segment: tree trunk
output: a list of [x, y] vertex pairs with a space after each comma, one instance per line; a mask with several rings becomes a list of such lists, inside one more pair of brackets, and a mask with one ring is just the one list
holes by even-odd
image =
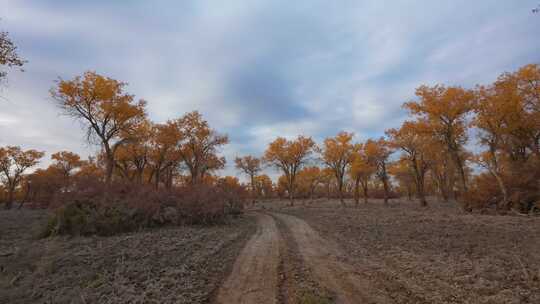
[[382, 179], [384, 191], [384, 204], [387, 205], [388, 205], [389, 196], [389, 192], [388, 181], [386, 177], [385, 177]]
[[5, 204], [5, 209], [8, 210], [12, 208], [13, 203], [14, 199], [14, 195], [15, 187], [10, 185], [8, 188], [8, 196], [7, 200]]
[[443, 202], [447, 203], [449, 201], [449, 197], [446, 185], [446, 183], [442, 178], [438, 177], [437, 176], [438, 183], [437, 181], [437, 185], [439, 192], [441, 199], [442, 197]]
[[252, 200], [252, 206], [255, 206], [256, 200], [256, 195], [257, 197], [255, 186], [255, 177], [252, 173], [250, 176], [251, 180], [251, 184]]
[[425, 196], [424, 189], [424, 185], [423, 178], [419, 177], [418, 176], [416, 184], [417, 188], [417, 194], [420, 204], [422, 207], [426, 207], [428, 205]]
[[141, 168], [137, 168], [137, 172], [136, 181], [138, 184], [142, 184], [143, 182], [143, 178], [144, 168], [140, 169]]
[[19, 211], [23, 206], [26, 201], [27, 201], [31, 194], [31, 184], [27, 182], [26, 186], [27, 188], [27, 190], [24, 197], [21, 201], [18, 207]]
[[113, 152], [107, 143], [104, 143], [105, 152], [106, 156], [106, 175], [105, 179], [106, 185], [110, 185], [112, 181], [112, 177], [114, 168], [114, 154]]
[[468, 198], [467, 194], [468, 190], [465, 172], [463, 165], [463, 162], [458, 154], [458, 152], [454, 150], [450, 150], [453, 152], [451, 152], [453, 156], [456, 167], [457, 167], [460, 179], [461, 188], [460, 199], [462, 206], [463, 210], [467, 212], [471, 212], [472, 210], [467, 200]]
[[327, 187], [327, 200], [330, 200], [330, 183], [328, 183], [326, 189]]
[[345, 204], [343, 196], [343, 183], [342, 179], [341, 182], [338, 177], [338, 186], [339, 198], [341, 207], [345, 207]]
[[[492, 172], [492, 174], [495, 178], [497, 181], [499, 187], [503, 196], [502, 205], [503, 206], [507, 206], [508, 202], [508, 192], [505, 184], [500, 175], [495, 172]], [[499, 203], [497, 207], [500, 208], [500, 204]]]
[[360, 183], [359, 179], [356, 179], [355, 182], [354, 196], [355, 202], [355, 206], [358, 207], [359, 203], [359, 195], [360, 197], [359, 188], [359, 183]]
[[293, 174], [289, 174], [288, 181], [289, 185], [289, 198], [291, 208], [293, 205], [294, 207], [294, 199], [295, 177]]
[[291, 208], [293, 205], [294, 207], [294, 197], [292, 189], [289, 192], [289, 198]]
[[424, 180], [425, 172], [424, 167], [419, 167], [415, 159], [412, 164], [413, 166], [414, 178], [416, 186], [417, 194], [420, 204], [423, 208], [427, 206], [427, 202], [425, 197], [424, 188]]
[[161, 170], [160, 168], [156, 168], [155, 173], [155, 177], [154, 186], [157, 191], [159, 188], [159, 184], [161, 177]]
[[172, 189], [173, 179], [173, 168], [171, 165], [167, 170], [166, 181], [165, 185], [167, 190], [171, 190]]
[[155, 173], [155, 169], [152, 169], [148, 175], [147, 182], [147, 184], [152, 184], [152, 180], [154, 177]]
[[368, 204], [368, 186], [367, 182], [363, 182], [362, 184], [364, 200], [364, 204]]
[[114, 166], [114, 161], [110, 159], [107, 156], [106, 163], [106, 179], [105, 181], [107, 185], [110, 185], [112, 181], [112, 177]]

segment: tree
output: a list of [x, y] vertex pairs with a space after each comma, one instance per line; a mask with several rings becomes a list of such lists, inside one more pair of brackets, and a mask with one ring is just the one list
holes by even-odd
[[438, 193], [444, 202], [449, 202], [450, 197], [454, 195], [456, 169], [454, 163], [449, 155], [444, 143], [436, 141], [431, 143], [428, 151], [429, 153], [429, 157], [432, 161], [430, 165], [429, 175], [433, 184], [438, 191]]
[[219, 148], [223, 146], [229, 142], [228, 136], [219, 134], [215, 130], [210, 128], [207, 121], [202, 119], [202, 115], [199, 112], [195, 111], [187, 114], [175, 121], [180, 132], [182, 139], [178, 148], [181, 159], [185, 164], [190, 172], [192, 185], [199, 183], [207, 173], [221, 169], [225, 166], [225, 158], [217, 155]]
[[427, 201], [425, 197], [425, 177], [429, 167], [428, 153], [426, 152], [431, 144], [428, 125], [424, 121], [414, 122], [406, 121], [402, 125], [400, 129], [391, 129], [386, 132], [389, 138], [389, 145], [394, 148], [400, 149], [404, 152], [403, 157], [407, 161], [412, 173], [416, 187], [416, 193], [421, 206], [427, 206]]
[[276, 186], [276, 191], [280, 199], [282, 199], [285, 197], [285, 193], [287, 193], [287, 196], [290, 196], [291, 190], [290, 188], [289, 190], [289, 182], [287, 176], [283, 175], [280, 175], [277, 181]]
[[74, 170], [75, 170], [82, 166], [83, 162], [80, 158], [80, 156], [75, 153], [68, 151], [62, 151], [52, 154], [51, 158], [54, 162], [53, 165], [61, 174], [63, 178], [64, 186], [69, 186], [71, 176]]
[[2, 68], [0, 71], [0, 83], [4, 81], [7, 76], [7, 72], [3, 68], [5, 67], [9, 68], [16, 67], [21, 67], [27, 62], [21, 58], [17, 52], [17, 48], [10, 38], [7, 32], [1, 31], [0, 34], [0, 65]]
[[106, 183], [110, 184], [115, 162], [116, 151], [122, 145], [133, 140], [138, 125], [145, 121], [146, 116], [145, 109], [146, 102], [142, 100], [134, 103], [134, 97], [124, 92], [125, 83], [99, 75], [94, 72], [86, 72], [82, 77], [78, 76], [71, 80], [58, 79], [57, 86], [51, 89], [50, 93], [64, 113], [82, 122], [87, 130], [87, 140], [94, 143], [96, 138], [104, 150], [106, 158]]
[[485, 169], [494, 177], [501, 192], [502, 196], [502, 203], [498, 205], [507, 206], [509, 197], [509, 193], [503, 178], [503, 168], [500, 163], [499, 156], [489, 151], [485, 151], [473, 157], [472, 161], [481, 167]]
[[364, 146], [361, 146], [356, 149], [353, 155], [351, 164], [349, 168], [349, 174], [350, 178], [354, 181], [354, 191], [355, 203], [357, 207], [359, 203], [359, 187], [361, 186], [363, 190], [364, 203], [368, 204], [368, 187], [369, 181], [373, 175], [376, 171], [376, 166], [369, 162], [364, 150]]
[[94, 180], [103, 181], [105, 173], [102, 166], [98, 162], [95, 157], [90, 156], [85, 162], [84, 160], [80, 168], [76, 173], [75, 176], [78, 179], [90, 179]]
[[299, 186], [306, 189], [309, 194], [310, 201], [313, 202], [314, 193], [317, 186], [321, 181], [322, 177], [320, 168], [316, 166], [303, 167], [304, 168], [298, 172], [298, 176], [297, 178]]
[[478, 135], [481, 144], [487, 146], [488, 150], [474, 157], [473, 162], [488, 170], [489, 173], [495, 178], [503, 196], [503, 205], [506, 205], [508, 201], [508, 191], [502, 176], [502, 165], [500, 159], [502, 150], [510, 147], [504, 143], [507, 132], [507, 124], [510, 119], [506, 116], [515, 115], [513, 102], [514, 98], [507, 98], [503, 92], [497, 92], [497, 87], [488, 88], [480, 86], [477, 90], [477, 102], [475, 105], [475, 111], [476, 115], [472, 124], [479, 129]]
[[334, 137], [325, 139], [322, 149], [318, 149], [323, 161], [333, 172], [337, 182], [337, 188], [341, 205], [344, 206], [343, 191], [344, 180], [347, 170], [346, 170], [352, 159], [355, 147], [352, 143], [353, 134], [342, 131]]
[[[458, 171], [460, 179], [463, 197], [466, 198], [467, 190], [467, 184], [465, 168], [465, 161], [463, 158], [463, 147], [467, 140], [466, 128], [468, 115], [472, 110], [474, 105], [474, 94], [470, 90], [466, 90], [460, 87], [447, 87], [440, 85], [433, 86], [435, 87], [421, 86], [415, 91], [420, 100], [405, 103], [403, 106], [413, 114], [423, 119], [428, 123], [433, 135], [444, 142], [448, 151], [454, 162], [455, 166]], [[466, 200], [463, 200], [463, 209], [470, 212], [470, 208]]]
[[151, 169], [150, 178], [154, 178], [154, 184], [157, 189], [162, 178], [162, 173], [172, 167], [180, 161], [179, 145], [183, 137], [181, 130], [175, 121], [167, 121], [166, 123], [160, 124], [154, 124], [151, 128], [151, 133], [149, 142], [148, 163]]
[[222, 199], [224, 199], [228, 205], [229, 209], [242, 209], [245, 196], [246, 193], [244, 185], [240, 184], [238, 178], [230, 176], [226, 176], [218, 178], [216, 182], [216, 186], [220, 188], [223, 192], [222, 195]]
[[48, 206], [53, 200], [54, 196], [65, 186], [65, 178], [63, 174], [57, 166], [52, 165], [45, 169], [37, 169], [30, 174], [26, 175], [23, 184], [25, 195], [19, 206], [20, 209], [25, 201], [31, 201], [34, 203], [38, 203], [44, 207]]
[[142, 184], [144, 179], [144, 174], [149, 162], [149, 155], [151, 147], [152, 132], [153, 124], [147, 120], [137, 125], [132, 140], [121, 146], [117, 149], [116, 162], [116, 168], [122, 177], [136, 183]]
[[[536, 184], [536, 162], [540, 160], [540, 68], [536, 65], [528, 65], [521, 68], [516, 73], [503, 73], [493, 85], [477, 87], [476, 93], [475, 114], [473, 124], [478, 130], [478, 136], [481, 145], [487, 148], [473, 158], [473, 162], [485, 169], [495, 180], [502, 196], [502, 205], [506, 207], [509, 202], [509, 183], [513, 184], [514, 188], [530, 188], [531, 184]], [[511, 178], [515, 174], [519, 175], [519, 179]]]
[[503, 73], [492, 86], [484, 87], [479, 87], [477, 91], [477, 101], [475, 105], [476, 117], [473, 124], [481, 130], [481, 143], [487, 146], [491, 150], [503, 149], [513, 160], [525, 162], [533, 155], [540, 160], [540, 67], [536, 65], [528, 65], [513, 73]]
[[282, 171], [287, 181], [287, 186], [289, 194], [290, 205], [294, 206], [294, 191], [297, 173], [305, 165], [313, 151], [315, 146], [314, 141], [309, 137], [305, 137], [300, 135], [294, 140], [290, 140], [280, 137], [270, 143], [264, 155], [264, 161]]
[[330, 199], [333, 185], [335, 180], [335, 177], [332, 169], [327, 167], [326, 167], [321, 170], [321, 182], [324, 186], [326, 190], [326, 196], [328, 200]]
[[389, 183], [388, 179], [387, 165], [388, 159], [392, 152], [387, 141], [383, 138], [379, 138], [381, 139], [375, 140], [369, 139], [364, 146], [365, 154], [369, 163], [376, 168], [376, 175], [382, 184], [384, 189], [384, 202], [387, 206], [389, 198]]
[[[415, 178], [411, 171], [409, 162], [410, 161], [402, 156], [399, 160], [391, 163], [389, 169], [389, 173], [398, 181], [398, 185], [402, 192], [402, 194], [404, 190], [407, 194], [408, 200], [411, 201], [413, 193], [413, 189], [412, 189], [415, 184]], [[421, 206], [425, 206], [425, 205], [421, 203]]]
[[44, 157], [44, 152], [37, 151], [32, 149], [24, 151], [19, 146], [9, 146], [0, 148], [0, 170], [2, 174], [3, 183], [8, 193], [8, 197], [5, 206], [6, 210], [12, 207], [15, 191], [21, 180], [24, 171], [38, 164], [40, 158]]
[[249, 155], [241, 158], [239, 157], [235, 158], [236, 169], [240, 170], [250, 178], [250, 184], [252, 196], [252, 203], [254, 204], [256, 199], [257, 193], [255, 185], [255, 178], [262, 169], [261, 166], [261, 160], [255, 157]]
[[255, 176], [254, 180], [255, 184], [255, 190], [257, 194], [257, 197], [269, 198], [273, 197], [274, 189], [272, 181], [268, 175], [264, 174], [262, 175]]

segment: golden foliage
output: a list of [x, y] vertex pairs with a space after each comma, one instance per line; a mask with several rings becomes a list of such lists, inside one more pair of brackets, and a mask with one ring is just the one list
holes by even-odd
[[4, 208], [8, 209], [11, 208], [13, 201], [13, 197], [16, 189], [19, 185], [23, 176], [23, 173], [28, 169], [38, 164], [40, 158], [44, 157], [44, 153], [36, 150], [23, 150], [17, 146], [0, 147], [0, 171], [2, 175], [2, 181], [4, 186], [8, 193], [7, 201]]
[[305, 165], [313, 151], [316, 143], [309, 137], [299, 136], [293, 140], [290, 140], [280, 137], [270, 143], [264, 155], [264, 161], [282, 171], [286, 179], [289, 198], [292, 206], [294, 200], [294, 193], [295, 181], [297, 174], [301, 168]]
[[136, 137], [137, 126], [145, 121], [146, 117], [145, 108], [146, 104], [145, 100], [134, 101], [134, 97], [124, 92], [125, 83], [100, 75], [94, 72], [86, 72], [82, 77], [78, 76], [71, 80], [58, 79], [56, 87], [50, 89], [50, 94], [64, 113], [80, 121], [85, 127], [87, 131], [87, 138], [90, 142], [96, 139], [102, 145], [105, 151], [107, 167], [106, 172], [106, 181], [110, 182], [113, 173], [116, 149], [120, 146]]
[[323, 145], [322, 149], [318, 149], [323, 161], [333, 172], [337, 182], [339, 198], [342, 205], [344, 205], [343, 192], [344, 180], [347, 169], [353, 158], [354, 152], [358, 147], [353, 144], [352, 141], [354, 134], [342, 131], [334, 137], [325, 139]]

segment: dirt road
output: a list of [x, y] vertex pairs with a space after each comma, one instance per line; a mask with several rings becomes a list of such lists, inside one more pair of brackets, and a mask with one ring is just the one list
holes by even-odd
[[[362, 267], [358, 265], [351, 265], [346, 262], [345, 256], [334, 243], [324, 239], [304, 221], [294, 216], [278, 213], [263, 214], [257, 213], [258, 231], [246, 245], [237, 259], [232, 272], [218, 293], [216, 303], [295, 303], [301, 300], [288, 297], [278, 297], [281, 282], [292, 282], [304, 280], [302, 277], [290, 278], [284, 281], [283, 276], [291, 275], [281, 270], [288, 267], [279, 267], [280, 264], [295, 263], [293, 260], [280, 255], [280, 246], [289, 246], [298, 251], [302, 264], [310, 269], [306, 272], [293, 274], [296, 276], [313, 275], [313, 279], [322, 287], [336, 296], [331, 302], [340, 303], [390, 303], [391, 301], [368, 280], [361, 272]], [[282, 241], [284, 238], [293, 240], [294, 244]], [[276, 220], [280, 225], [285, 229], [277, 229]]]
[[241, 252], [234, 265], [232, 272], [218, 292], [216, 302], [224, 304], [233, 303], [257, 303], [264, 304], [277, 303], [278, 293], [278, 273], [280, 236], [274, 220], [271, 216], [264, 214], [256, 214], [258, 227], [256, 232], [247, 243]]
[[310, 267], [314, 274], [317, 281], [323, 286], [336, 294], [336, 303], [352, 304], [357, 303], [390, 303], [391, 301], [366, 278], [362, 273], [362, 265], [350, 265], [346, 262], [346, 258], [336, 244], [329, 240], [324, 239], [303, 220], [291, 215], [279, 214], [275, 214], [276, 218], [286, 224], [290, 232], [297, 243], [298, 248], [306, 264]]

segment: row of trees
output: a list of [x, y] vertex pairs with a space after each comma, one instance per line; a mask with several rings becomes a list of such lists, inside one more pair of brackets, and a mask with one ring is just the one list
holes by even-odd
[[[269, 144], [262, 157], [248, 156], [235, 158], [235, 166], [249, 178], [248, 186], [252, 198], [272, 196], [276, 193], [286, 194], [293, 204], [295, 195], [312, 196], [317, 192], [332, 190], [344, 206], [346, 197], [352, 195], [358, 205], [361, 192], [367, 202], [369, 188], [381, 189], [386, 204], [393, 191], [416, 195], [422, 207], [427, 205], [426, 195], [439, 195], [443, 200], [456, 199], [467, 212], [474, 207], [493, 203], [499, 208], [509, 208], [513, 204], [537, 199], [538, 192], [540, 145], [540, 68], [536, 65], [528, 65], [515, 72], [502, 74], [493, 84], [468, 89], [440, 85], [419, 87], [416, 91], [417, 98], [404, 104], [411, 117], [399, 127], [387, 130], [384, 137], [355, 143], [353, 133], [341, 132], [317, 145], [312, 138], [301, 135], [293, 139], [278, 138]], [[83, 75], [70, 80], [60, 79], [51, 90], [51, 95], [63, 113], [80, 121], [86, 130], [87, 141], [102, 146], [102, 153], [85, 162], [75, 154], [65, 151], [54, 154], [52, 167], [38, 170], [28, 177], [29, 193], [46, 193], [52, 176], [58, 176], [57, 190], [68, 191], [73, 176], [93, 176], [108, 185], [115, 179], [148, 184], [169, 189], [175, 184], [194, 185], [204, 183], [241, 186], [235, 177], [217, 178], [214, 173], [225, 166], [225, 159], [219, 155], [220, 148], [228, 142], [228, 137], [213, 130], [197, 111], [163, 123], [152, 123], [146, 115], [146, 103], [125, 92], [126, 84], [88, 71]], [[0, 149], [0, 158], [9, 207], [25, 170], [34, 165], [44, 154], [35, 150], [23, 151], [15, 146]], [[279, 170], [283, 174], [274, 184], [267, 175], [261, 174], [266, 165]]]
[[[83, 75], [70, 80], [58, 80], [56, 86], [51, 89], [50, 94], [64, 114], [74, 118], [82, 124], [86, 131], [86, 139], [91, 143], [100, 144], [102, 152], [87, 161], [82, 161], [78, 155], [66, 150], [52, 155], [53, 163], [48, 169], [40, 169], [29, 176], [23, 186], [35, 197], [59, 191], [68, 191], [71, 184], [73, 173], [77, 176], [91, 177], [110, 185], [114, 178], [137, 183], [151, 183], [157, 188], [162, 185], [167, 188], [171, 188], [176, 177], [192, 185], [200, 183], [212, 173], [225, 165], [225, 158], [218, 156], [219, 148], [228, 143], [228, 137], [213, 130], [198, 112], [194, 111], [164, 123], [154, 123], [149, 120], [146, 113], [146, 101], [136, 99], [125, 91], [126, 84], [90, 71]], [[24, 171], [37, 164], [43, 153], [33, 150], [23, 151], [18, 147], [8, 147], [0, 150], [0, 159], [5, 187], [7, 191], [6, 207], [11, 207], [15, 190], [21, 183]]]
[[[310, 176], [305, 181], [312, 188], [323, 182], [330, 172], [334, 176], [335, 189], [343, 205], [344, 188], [352, 189], [357, 203], [361, 187], [367, 200], [368, 184], [380, 184], [384, 191], [384, 202], [388, 202], [392, 178], [401, 190], [410, 194], [414, 192], [422, 206], [427, 206], [426, 194], [438, 194], [444, 201], [452, 197], [460, 202], [465, 211], [495, 203], [497, 208], [507, 209], [513, 207], [526, 211], [539, 200], [540, 154], [540, 69], [538, 65], [527, 65], [512, 73], [504, 73], [493, 84], [467, 89], [457, 86], [448, 87], [443, 85], [421, 86], [416, 91], [417, 98], [402, 105], [410, 114], [410, 118], [398, 128], [386, 130], [385, 137], [376, 140], [370, 139], [362, 143], [353, 143], [353, 133], [341, 132], [334, 137], [327, 138], [319, 148], [310, 137], [300, 136], [292, 141], [280, 137], [270, 144], [260, 161], [250, 156], [246, 158], [253, 164], [266, 163], [278, 168], [283, 174], [278, 184], [287, 190], [292, 205], [298, 176]], [[324, 170], [317, 167], [305, 167], [310, 161], [316, 164], [323, 164]], [[248, 171], [252, 180], [260, 169]], [[241, 160], [237, 160], [238, 168], [244, 168]], [[467, 150], [466, 145], [472, 145], [474, 151]], [[344, 187], [351, 183], [354, 187]], [[469, 139], [474, 133], [473, 142]]]
[[147, 117], [144, 100], [135, 101], [134, 96], [123, 92], [126, 84], [88, 71], [81, 77], [77, 77], [71, 80], [59, 80], [56, 87], [51, 90], [51, 95], [64, 113], [80, 121], [87, 130], [87, 140], [100, 144], [103, 151], [98, 158], [103, 161], [105, 168], [105, 181], [108, 185], [115, 174], [134, 182], [152, 182], [156, 188], [162, 183], [170, 189], [175, 174], [183, 169], [188, 171], [191, 185], [200, 183], [208, 173], [223, 168], [226, 159], [217, 155], [220, 147], [228, 143], [228, 136], [219, 134], [211, 128], [198, 111], [190, 112], [179, 118], [162, 123], [153, 123]]

